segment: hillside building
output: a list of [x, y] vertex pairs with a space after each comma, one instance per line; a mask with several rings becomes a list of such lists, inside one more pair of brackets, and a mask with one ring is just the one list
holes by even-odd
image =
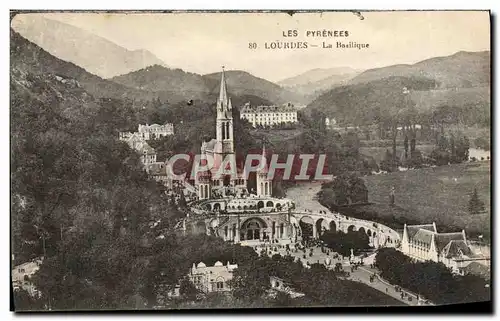
[[240, 118], [248, 120], [252, 125], [254, 127], [261, 126], [268, 127], [277, 125], [282, 124], [292, 124], [297, 123], [297, 110], [294, 105], [290, 103], [279, 106], [251, 106], [250, 103], [246, 103], [240, 110]]
[[148, 125], [149, 124], [144, 125], [140, 124], [138, 126], [138, 131], [133, 133], [131, 132], [120, 132], [120, 139], [125, 140], [129, 138], [134, 135], [135, 135], [146, 141], [149, 140], [159, 139], [163, 137], [169, 136], [174, 134], [174, 127], [172, 123], [167, 123], [163, 125], [156, 124]]
[[489, 265], [490, 258], [474, 253], [469, 246], [466, 236], [465, 231], [450, 233], [438, 233], [435, 222], [431, 224], [415, 225], [404, 225], [403, 237], [401, 245], [401, 251], [406, 255], [418, 261], [426, 261], [441, 262], [449, 268], [455, 273], [462, 274], [465, 268], [470, 264], [474, 262]]
[[23, 263], [14, 267], [11, 274], [12, 278], [13, 288], [14, 290], [23, 289], [27, 291], [31, 296], [39, 296], [40, 292], [36, 289], [31, 279], [35, 273], [39, 270], [42, 261], [40, 258], [35, 260]]
[[238, 268], [238, 264], [231, 264], [228, 262], [224, 266], [222, 262], [218, 261], [212, 266], [207, 266], [202, 262], [198, 263], [197, 265], [193, 264], [188, 277], [197, 289], [205, 293], [216, 292], [223, 292], [230, 291], [231, 289], [229, 281], [233, 279], [233, 271]]

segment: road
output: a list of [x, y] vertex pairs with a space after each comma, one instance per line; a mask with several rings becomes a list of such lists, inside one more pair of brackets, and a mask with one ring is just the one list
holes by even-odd
[[[401, 292], [397, 292], [394, 285], [392, 285], [379, 278], [375, 278], [374, 282], [370, 282], [370, 276], [379, 272], [375, 269], [371, 269], [366, 266], [361, 266], [352, 272], [348, 261], [342, 261], [342, 258], [333, 259], [333, 252], [328, 255], [321, 252], [321, 248], [315, 247], [313, 250], [313, 255], [309, 257], [309, 248], [306, 252], [306, 260], [303, 256], [305, 252], [301, 251], [296, 252], [290, 251], [292, 256], [300, 258], [304, 263], [307, 262], [311, 264], [318, 263], [325, 264], [327, 258], [330, 258], [331, 262], [329, 268], [333, 268], [337, 262], [343, 265], [344, 270], [351, 273], [348, 279], [363, 283], [396, 299], [408, 305], [418, 305], [418, 301], [416, 296], [403, 289], [403, 292], [407, 293], [406, 298], [401, 298]], [[331, 214], [330, 210], [319, 203], [316, 196], [321, 187], [321, 181], [314, 183], [305, 183], [296, 187], [291, 188], [287, 190], [287, 198], [291, 199], [295, 202], [297, 210], [318, 211], [325, 211]], [[271, 254], [278, 253], [282, 255], [287, 255], [284, 247]], [[411, 297], [412, 301], [407, 300]]]
[[[328, 268], [333, 269], [336, 263], [341, 263], [345, 272], [350, 272], [350, 276], [346, 279], [353, 281], [363, 283], [373, 288], [402, 302], [407, 305], [415, 306], [419, 304], [416, 295], [414, 295], [405, 290], [402, 291], [406, 293], [406, 295], [403, 299], [401, 296], [401, 292], [397, 292], [394, 285], [392, 285], [379, 278], [375, 278], [374, 282], [370, 282], [370, 277], [375, 273], [380, 272], [376, 269], [372, 269], [366, 266], [361, 266], [351, 272], [351, 267], [349, 262], [341, 259], [340, 257], [336, 259], [333, 258], [334, 252], [327, 255], [321, 252], [321, 247], [313, 247], [313, 255], [309, 256], [310, 247], [306, 251], [306, 258], [303, 257], [304, 252], [299, 250], [298, 252], [291, 251], [290, 255], [295, 258], [299, 258], [304, 263], [314, 264], [315, 263], [325, 264], [327, 258], [330, 258], [331, 262]], [[286, 253], [285, 247], [277, 248], [278, 251], [270, 250], [268, 246], [268, 254], [271, 256], [275, 254], [280, 254], [285, 257]], [[411, 297], [411, 302], [407, 299]]]
[[319, 203], [316, 198], [316, 194], [320, 191], [321, 187], [321, 182], [304, 183], [298, 183], [299, 185], [295, 187], [289, 188], [286, 192], [286, 197], [294, 201], [297, 211], [312, 211], [316, 212], [323, 211], [330, 213], [330, 210]]

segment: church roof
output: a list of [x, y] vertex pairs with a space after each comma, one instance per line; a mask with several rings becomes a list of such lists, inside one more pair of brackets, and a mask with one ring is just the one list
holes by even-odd
[[146, 154], [147, 155], [154, 155], [156, 153], [154, 149], [150, 145], [145, 142], [141, 145], [143, 146], [139, 146], [138, 150], [142, 153]]
[[472, 257], [473, 255], [472, 251], [470, 249], [464, 240], [451, 240], [443, 249], [443, 253], [446, 258], [455, 258], [459, 257], [463, 255], [468, 257]]
[[435, 240], [438, 253], [439, 252], [441, 252], [448, 244], [449, 243], [454, 240], [461, 240], [465, 242], [465, 240], [464, 235], [460, 232], [455, 232], [453, 233], [436, 233], [435, 236]]
[[297, 110], [294, 106], [293, 104], [289, 103], [281, 105], [276, 106], [278, 105], [264, 106], [262, 105], [258, 106], [251, 106], [249, 102], [242, 107], [240, 113], [276, 113], [281, 112], [296, 112]]
[[466, 267], [460, 269], [466, 274], [471, 274], [476, 275], [482, 277], [487, 280], [490, 280], [490, 268], [486, 265], [476, 262], [471, 262], [471, 263], [466, 266]]
[[437, 231], [434, 224], [422, 224], [420, 225], [411, 225], [407, 226], [408, 237], [410, 238], [410, 239], [414, 237], [418, 231], [422, 229], [436, 233], [437, 233]]
[[433, 232], [426, 229], [419, 229], [412, 238], [413, 242], [420, 242], [430, 246], [432, 239]]

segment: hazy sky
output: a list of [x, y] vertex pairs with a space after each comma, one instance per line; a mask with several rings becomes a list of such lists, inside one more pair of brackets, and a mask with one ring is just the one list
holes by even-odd
[[[299, 13], [292, 16], [284, 13], [228, 13], [224, 14], [202, 13], [179, 13], [171, 14], [149, 13], [122, 14], [86, 13], [58, 13], [42, 14], [47, 18], [64, 22], [92, 32], [129, 49], [147, 49], [164, 61], [167, 65], [202, 74], [219, 71], [223, 64], [228, 69], [245, 70], [257, 76], [276, 81], [289, 77], [314, 68], [348, 67], [365, 69], [403, 63], [413, 63], [432, 57], [449, 55], [459, 51], [477, 51], [490, 50], [489, 17], [487, 12], [415, 12], [362, 12], [364, 20], [350, 12], [318, 13]], [[305, 49], [281, 50], [264, 49], [264, 42], [305, 41], [319, 46]], [[305, 37], [307, 30], [347, 30], [349, 37], [324, 38]], [[369, 49], [321, 49], [323, 41], [336, 45], [336, 41], [368, 43]], [[298, 29], [298, 37], [284, 38], [282, 32], [291, 29]], [[259, 47], [254, 50], [249, 49], [249, 42], [256, 42]]]

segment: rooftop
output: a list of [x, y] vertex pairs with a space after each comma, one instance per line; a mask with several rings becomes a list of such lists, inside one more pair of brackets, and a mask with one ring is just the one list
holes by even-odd
[[296, 112], [297, 110], [294, 105], [290, 103], [282, 105], [276, 106], [277, 105], [267, 106], [262, 105], [258, 106], [251, 106], [250, 103], [246, 103], [241, 109], [240, 113], [256, 113], [277, 112]]

